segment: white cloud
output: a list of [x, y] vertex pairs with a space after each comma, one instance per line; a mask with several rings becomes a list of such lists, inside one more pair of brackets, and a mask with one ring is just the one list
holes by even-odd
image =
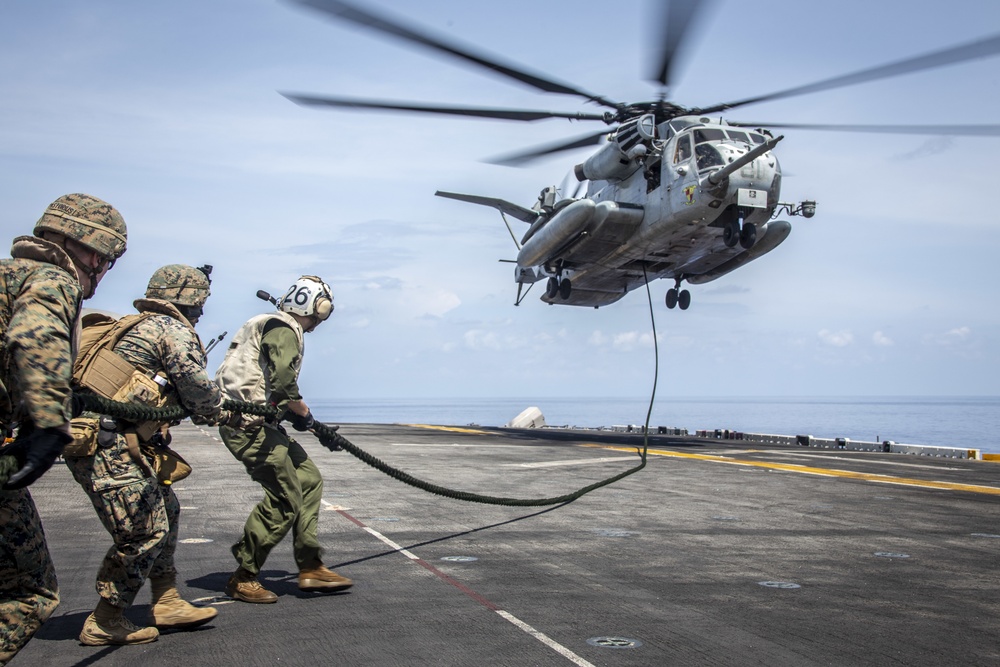
[[824, 329], [817, 333], [821, 341], [828, 345], [835, 347], [845, 347], [853, 343], [853, 333], [848, 330], [834, 332]]
[[588, 337], [588, 344], [596, 346], [601, 346], [605, 345], [609, 341], [608, 337], [603, 334], [600, 330], [596, 330]]
[[873, 335], [872, 339], [875, 345], [880, 346], [886, 346], [886, 347], [894, 345], [894, 341], [883, 333], [882, 331], [876, 331]]

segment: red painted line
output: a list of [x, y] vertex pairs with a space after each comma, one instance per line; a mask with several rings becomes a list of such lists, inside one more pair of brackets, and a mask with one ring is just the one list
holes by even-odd
[[[443, 581], [458, 589], [469, 597], [492, 611], [497, 611], [502, 609], [497, 605], [468, 587], [444, 573], [428, 562], [416, 556], [411, 552], [407, 552], [409, 558], [420, 565]], [[368, 526], [343, 510], [335, 510], [341, 515], [356, 525], [362, 528], [372, 530]]]

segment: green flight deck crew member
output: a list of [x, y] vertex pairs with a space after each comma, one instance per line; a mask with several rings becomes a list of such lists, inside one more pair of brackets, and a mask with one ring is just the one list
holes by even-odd
[[26, 487], [48, 470], [70, 440], [71, 372], [76, 348], [74, 332], [80, 313], [81, 299], [91, 298], [105, 273], [126, 250], [127, 232], [123, 217], [108, 203], [86, 194], [68, 194], [53, 201], [35, 225], [33, 235], [15, 238], [9, 259], [0, 260], [0, 434], [7, 441], [17, 428], [17, 438], [0, 449], [0, 455], [13, 455], [19, 468], [0, 488], [0, 666], [9, 662], [53, 612], [59, 601], [57, 580], [38, 512]]
[[[85, 622], [79, 638], [83, 644], [94, 646], [148, 643], [158, 638], [158, 628], [185, 629], [200, 626], [216, 616], [215, 608], [193, 606], [181, 597], [176, 586], [177, 571], [174, 560], [179, 531], [180, 503], [158, 461], [170, 441], [168, 422], [133, 422], [84, 412], [83, 418], [92, 420], [92, 446], [65, 455], [74, 477], [86, 492], [113, 541], [99, 569], [96, 582], [99, 604]], [[84, 349], [74, 371], [74, 381], [114, 400], [160, 407], [178, 404], [197, 417], [213, 423], [221, 411], [221, 392], [205, 370], [205, 353], [194, 326], [210, 293], [209, 267], [196, 268], [178, 264], [161, 267], [151, 277], [144, 297], [133, 302], [139, 314], [119, 319], [117, 330], [86, 346], [91, 327], [84, 318]], [[150, 627], [137, 627], [121, 614], [131, 605], [148, 577], [151, 585]], [[113, 376], [115, 368], [125, 368], [111, 388], [98, 384]], [[113, 351], [114, 362], [98, 355]]]
[[[298, 570], [298, 585], [301, 590], [331, 592], [347, 589], [354, 583], [323, 566], [318, 538], [318, 521], [323, 485], [320, 472], [299, 443], [289, 437], [280, 423], [246, 415], [220, 426], [220, 435], [226, 445], [263, 489], [266, 496], [252, 511], [245, 524], [243, 536], [231, 549], [239, 567], [228, 581], [226, 593], [235, 599], [253, 603], [274, 603], [278, 597], [259, 583], [258, 576], [270, 552], [291, 529], [293, 536], [293, 554]], [[333, 312], [333, 298], [329, 286], [316, 276], [303, 276], [290, 287], [275, 312], [254, 316], [236, 333], [216, 376], [225, 399], [274, 406], [300, 431], [309, 430], [315, 422], [299, 391], [298, 380], [304, 349], [304, 333], [311, 332]]]

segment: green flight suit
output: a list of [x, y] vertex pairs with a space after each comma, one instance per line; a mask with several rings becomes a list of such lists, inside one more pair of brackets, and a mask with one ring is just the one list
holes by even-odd
[[[281, 426], [271, 423], [256, 423], [240, 429], [224, 425], [220, 427], [220, 436], [233, 455], [243, 463], [251, 478], [260, 484], [265, 493], [264, 499], [254, 507], [245, 523], [243, 537], [231, 547], [238, 564], [254, 575], [259, 574], [270, 552], [291, 530], [293, 535], [293, 552], [297, 566], [301, 569], [321, 560], [321, 550], [318, 540], [318, 519], [323, 489], [323, 482], [320, 472], [301, 446], [287, 434]], [[288, 325], [279, 325], [264, 331], [260, 344], [270, 386], [270, 400], [282, 414], [290, 400], [300, 400], [297, 379], [299, 363], [299, 339]]]

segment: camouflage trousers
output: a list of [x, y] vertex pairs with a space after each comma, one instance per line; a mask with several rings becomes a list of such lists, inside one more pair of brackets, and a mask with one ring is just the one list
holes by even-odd
[[243, 431], [226, 426], [219, 427], [221, 437], [234, 456], [242, 462], [253, 480], [260, 484], [265, 494], [264, 499], [254, 507], [245, 524], [243, 537], [231, 549], [239, 565], [254, 574], [259, 574], [270, 552], [291, 530], [293, 534], [293, 553], [298, 569], [311, 565], [322, 557], [318, 539], [318, 519], [324, 483], [318, 469], [301, 446], [286, 435], [283, 429], [266, 424]]
[[38, 629], [51, 615], [59, 603], [58, 587], [54, 567], [46, 542], [39, 515], [27, 489], [12, 491], [0, 491], [0, 665], [6, 664], [31, 638]]
[[176, 577], [174, 562], [178, 536], [180, 507], [177, 497], [168, 486], [163, 486], [130, 456], [124, 436], [115, 433], [92, 457], [67, 457], [67, 463], [74, 477], [88, 495], [102, 523], [114, 540], [103, 560], [97, 575], [96, 588], [99, 595], [115, 607], [126, 608], [131, 606], [147, 578]]

